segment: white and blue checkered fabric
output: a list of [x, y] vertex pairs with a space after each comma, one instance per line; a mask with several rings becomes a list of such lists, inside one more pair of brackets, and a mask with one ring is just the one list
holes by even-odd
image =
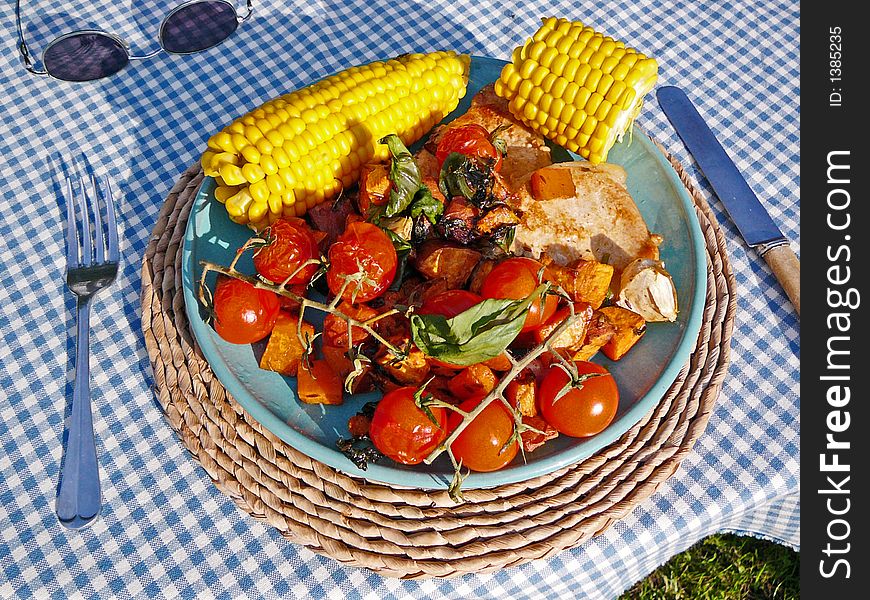
[[[233, 117], [278, 94], [345, 67], [414, 50], [450, 49], [505, 58], [551, 14], [579, 19], [659, 59], [660, 83], [684, 86], [782, 230], [799, 250], [799, 2], [652, 0], [609, 2], [426, 0], [255, 2], [255, 15], [220, 47], [193, 56], [162, 55], [132, 64], [113, 78], [85, 84], [69, 84], [29, 75], [18, 62], [13, 2], [0, 5], [0, 24], [5, 42], [0, 60], [0, 237], [0, 472], [0, 598], [427, 598], [613, 598], [673, 555], [710, 533], [728, 530], [771, 538], [793, 547], [799, 546], [799, 323], [782, 290], [762, 260], [745, 245], [651, 95], [637, 122], [681, 160], [712, 206], [725, 233], [740, 292], [730, 371], [705, 434], [674, 476], [619, 523], [582, 547], [494, 574], [412, 582], [384, 578], [363, 569], [347, 568], [286, 541], [274, 530], [248, 516], [215, 488], [170, 429], [152, 395], [150, 369], [140, 326], [140, 269], [145, 247], [164, 198], [180, 174], [199, 157], [208, 136]], [[57, 524], [54, 508], [63, 430], [72, 388], [74, 336], [73, 298], [63, 286], [64, 246], [62, 210], [45, 158], [55, 152], [71, 158], [84, 153], [115, 181], [121, 216], [123, 266], [115, 285], [98, 297], [92, 321], [91, 387], [103, 485], [104, 514], [88, 529], [73, 533]], [[54, 36], [92, 25], [119, 34], [139, 55], [155, 48], [158, 23], [172, 1], [22, 2], [23, 28], [35, 56]]]

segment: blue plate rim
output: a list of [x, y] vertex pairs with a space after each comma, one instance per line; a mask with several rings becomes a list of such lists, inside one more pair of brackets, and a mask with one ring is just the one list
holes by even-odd
[[[694, 260], [694, 285], [689, 315], [681, 338], [659, 377], [646, 393], [598, 435], [584, 440], [584, 445], [508, 469], [487, 473], [471, 473], [463, 484], [464, 489], [480, 489], [522, 482], [579, 462], [593, 455], [622, 436], [662, 399], [691, 355], [700, 330], [706, 294], [707, 272], [705, 245], [694, 202], [673, 167], [653, 141], [645, 133], [632, 138], [632, 143], [641, 143], [665, 173], [686, 214]], [[386, 464], [373, 464], [365, 471], [356, 467], [338, 450], [327, 447], [295, 430], [260, 403], [239, 380], [223, 360], [212, 360], [219, 352], [199, 312], [199, 303], [193, 290], [183, 282], [198, 282], [198, 265], [194, 265], [195, 223], [197, 212], [214, 186], [213, 178], [205, 176], [199, 185], [186, 227], [182, 250], [182, 286], [186, 314], [194, 335], [210, 367], [229, 393], [256, 421], [299, 452], [351, 476], [364, 478], [377, 483], [422, 489], [446, 489], [450, 482], [450, 476], [419, 471], [395, 469]], [[504, 60], [474, 55], [471, 60], [490, 61], [506, 64]], [[396, 478], [388, 477], [393, 473], [399, 474]]]

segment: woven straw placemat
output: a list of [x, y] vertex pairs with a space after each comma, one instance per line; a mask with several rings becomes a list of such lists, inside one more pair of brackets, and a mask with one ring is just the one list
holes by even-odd
[[491, 489], [465, 490], [466, 502], [457, 506], [444, 492], [394, 488], [346, 475], [297, 451], [262, 427], [228, 394], [209, 367], [195, 341], [186, 316], [181, 281], [181, 253], [185, 229], [203, 173], [197, 164], [188, 169], [170, 192], [146, 250], [142, 274], [142, 324], [158, 399], [171, 426], [220, 491], [228, 495], [242, 510], [278, 529], [286, 538], [347, 565], [366, 567], [384, 575], [406, 578], [447, 577], [473, 572], [482, 573], [551, 556], [600, 534], [650, 494], [675, 471], [705, 427], [727, 369], [735, 308], [734, 281], [726, 255], [725, 240], [705, 200], [692, 186], [679, 162], [670, 160], [693, 198], [706, 244], [708, 280], [702, 328], [692, 356], [660, 403], [618, 440], [587, 460], [539, 478]]

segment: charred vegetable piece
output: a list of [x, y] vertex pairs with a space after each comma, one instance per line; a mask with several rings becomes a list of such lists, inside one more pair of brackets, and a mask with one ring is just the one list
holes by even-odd
[[483, 364], [477, 364], [468, 366], [451, 379], [448, 384], [448, 388], [453, 396], [458, 399], [463, 400], [476, 397], [484, 396], [492, 391], [495, 387], [497, 382], [497, 378], [491, 369]]
[[430, 240], [420, 245], [413, 266], [424, 276], [429, 279], [442, 278], [446, 280], [448, 289], [456, 289], [464, 287], [472, 271], [481, 258], [481, 253], [476, 250], [447, 242], [436, 240]]
[[359, 185], [358, 206], [360, 213], [367, 214], [372, 206], [380, 206], [386, 204], [389, 199], [389, 189], [391, 183], [389, 177], [389, 170], [387, 165], [380, 163], [363, 165], [361, 173]]

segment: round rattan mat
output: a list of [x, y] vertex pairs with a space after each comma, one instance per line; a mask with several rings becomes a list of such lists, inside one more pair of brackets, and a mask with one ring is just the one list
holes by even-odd
[[291, 541], [347, 565], [366, 567], [384, 575], [405, 578], [445, 577], [486, 572], [552, 556], [602, 532], [656, 490], [675, 471], [704, 429], [727, 370], [735, 308], [734, 281], [726, 255], [725, 240], [706, 201], [692, 186], [679, 162], [670, 160], [693, 198], [706, 244], [708, 279], [702, 329], [690, 358], [661, 402], [616, 442], [582, 462], [536, 479], [491, 489], [465, 490], [466, 502], [458, 506], [443, 492], [394, 488], [346, 475], [297, 451], [259, 425], [226, 391], [206, 363], [191, 333], [184, 307], [180, 266], [185, 227], [203, 174], [197, 164], [188, 169], [169, 193], [145, 253], [142, 275], [142, 323], [159, 402], [171, 427], [221, 491], [246, 512], [272, 526]]

